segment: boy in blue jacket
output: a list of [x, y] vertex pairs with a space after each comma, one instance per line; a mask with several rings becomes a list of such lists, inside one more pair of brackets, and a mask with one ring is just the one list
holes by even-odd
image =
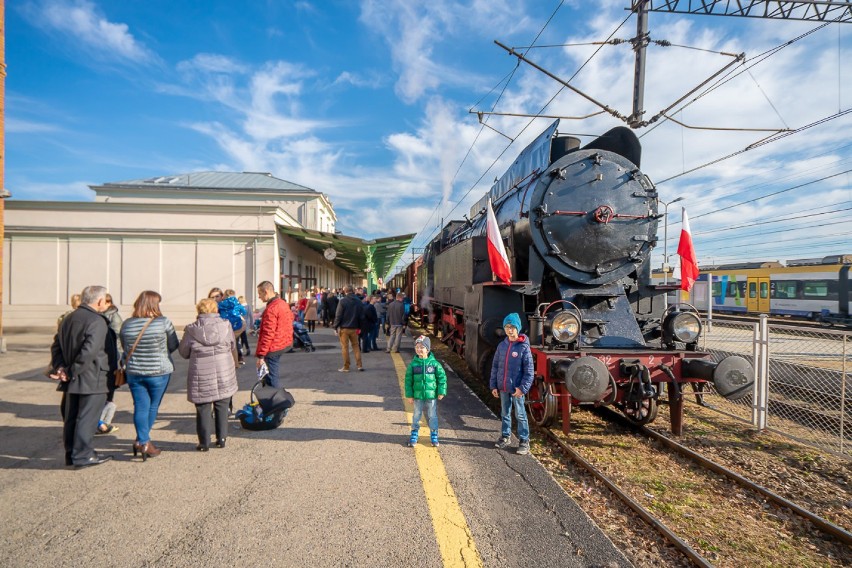
[[524, 455], [529, 453], [529, 427], [525, 409], [525, 396], [531, 387], [534, 376], [533, 361], [530, 347], [527, 337], [520, 334], [521, 324], [520, 316], [516, 313], [510, 313], [504, 318], [503, 325], [506, 337], [498, 346], [493, 360], [490, 381], [491, 394], [496, 398], [500, 398], [501, 404], [502, 429], [500, 438], [495, 445], [499, 449], [506, 449], [510, 444], [512, 420], [511, 412], [514, 407], [517, 424], [517, 434], [520, 442], [517, 450], [518, 454]]

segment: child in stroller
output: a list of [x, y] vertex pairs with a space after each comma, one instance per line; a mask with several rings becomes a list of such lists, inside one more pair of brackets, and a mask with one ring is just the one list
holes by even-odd
[[293, 349], [301, 348], [306, 352], [310, 352], [315, 351], [315, 348], [308, 333], [305, 325], [294, 319], [293, 326]]
[[259, 332], [261, 321], [262, 312], [259, 310], [255, 310], [252, 314], [252, 322], [251, 328], [249, 332], [252, 336], [257, 336]]

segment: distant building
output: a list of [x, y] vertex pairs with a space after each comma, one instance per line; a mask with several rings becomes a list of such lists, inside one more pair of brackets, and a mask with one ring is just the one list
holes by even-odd
[[301, 232], [334, 240], [336, 218], [331, 202], [323, 193], [261, 173], [201, 172], [93, 185], [96, 197], [94, 202], [20, 201], [6, 200], [3, 287], [3, 317], [5, 329], [55, 326], [57, 317], [69, 309], [69, 297], [91, 283], [107, 286], [123, 316], [127, 318], [138, 293], [149, 288], [162, 294], [164, 312], [179, 326], [194, 320], [196, 300], [207, 296], [210, 287], [232, 288], [255, 306], [257, 282], [271, 279], [289, 299], [315, 287], [337, 287], [349, 282], [361, 282], [364, 276], [343, 256], [332, 262], [323, 257], [322, 247], [311, 246], [310, 237], [300, 237]]

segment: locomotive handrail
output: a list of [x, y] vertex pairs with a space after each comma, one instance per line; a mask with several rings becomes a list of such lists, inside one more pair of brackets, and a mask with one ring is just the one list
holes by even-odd
[[[554, 305], [558, 303], [563, 303], [567, 304], [571, 306], [576, 310], [578, 314], [582, 313], [577, 305], [567, 300], [562, 299], [551, 302], [545, 309], [544, 312], [542, 312], [540, 317], [544, 317], [549, 309]], [[536, 309], [536, 311], [540, 311], [542, 306], [546, 304], [542, 303]]]
[[673, 304], [669, 306], [664, 310], [663, 315], [669, 312], [674, 308], [679, 308], [679, 306], [686, 306], [692, 309], [696, 313], [700, 315], [700, 313], [695, 306], [689, 303], [685, 302], [681, 302], [677, 304]]

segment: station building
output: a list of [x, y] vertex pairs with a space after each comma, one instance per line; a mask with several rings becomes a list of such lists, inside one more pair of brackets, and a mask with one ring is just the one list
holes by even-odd
[[367, 239], [342, 235], [334, 229], [337, 219], [330, 199], [323, 193], [275, 177], [268, 173], [209, 171], [107, 183], [91, 187], [95, 194], [94, 202], [27, 201], [11, 199], [6, 200], [3, 275], [3, 328], [9, 330], [55, 327], [57, 318], [69, 309], [70, 297], [89, 284], [102, 284], [108, 288], [123, 317], [129, 316], [134, 300], [142, 290], [157, 290], [163, 297], [162, 310], [179, 327], [195, 320], [195, 303], [213, 288], [233, 289], [253, 306], [257, 306], [256, 287], [260, 281], [271, 280], [290, 302], [317, 287], [336, 288], [348, 283], [376, 287], [379, 276], [386, 274], [399, 259], [414, 235]]

